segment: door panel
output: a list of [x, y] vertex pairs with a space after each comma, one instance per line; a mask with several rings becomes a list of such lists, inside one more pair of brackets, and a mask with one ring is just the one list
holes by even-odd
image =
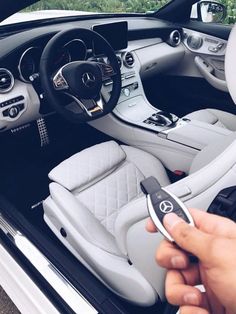
[[153, 105], [159, 109], [174, 113], [181, 117], [188, 113], [201, 109], [208, 108], [213, 108], [230, 112], [236, 114], [236, 108], [229, 94], [218, 90], [214, 88], [207, 82], [203, 79], [198, 77], [176, 76], [169, 76], [163, 75], [143, 82], [145, 91], [148, 99]]
[[231, 30], [233, 26], [220, 24], [212, 23], [206, 23], [198, 21], [193, 21], [191, 20], [187, 23], [181, 24], [182, 27], [196, 31], [210, 35], [214, 36], [227, 41]]
[[191, 22], [185, 25], [184, 32], [183, 44], [185, 48], [185, 56], [179, 64], [169, 72], [164, 75], [144, 81], [144, 87], [147, 97], [152, 104], [158, 108], [169, 111], [181, 116], [194, 111], [205, 108], [213, 108], [231, 112], [236, 114], [236, 108], [228, 92], [225, 79], [224, 66], [224, 61], [227, 43], [227, 39], [230, 33], [231, 27], [223, 25], [213, 24], [210, 25], [202, 22]]

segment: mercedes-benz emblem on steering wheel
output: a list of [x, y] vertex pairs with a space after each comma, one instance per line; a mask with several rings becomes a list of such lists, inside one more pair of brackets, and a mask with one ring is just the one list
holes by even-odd
[[167, 214], [173, 211], [174, 207], [172, 203], [170, 201], [166, 200], [164, 201], [162, 201], [159, 206], [159, 208], [161, 211], [162, 212], [166, 214]]
[[82, 80], [83, 84], [87, 87], [93, 87], [95, 84], [96, 80], [95, 76], [91, 73], [89, 72], [87, 72], [82, 75]]

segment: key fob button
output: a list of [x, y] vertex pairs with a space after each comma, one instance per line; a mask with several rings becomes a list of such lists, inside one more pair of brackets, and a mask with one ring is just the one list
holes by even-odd
[[158, 204], [162, 201], [169, 197], [169, 196], [165, 191], [161, 190], [156, 193], [154, 193], [150, 196], [153, 204], [154, 205]]
[[174, 213], [178, 216], [184, 220], [188, 223], [190, 222], [188, 218], [181, 208], [176, 208], [178, 209], [175, 209]]

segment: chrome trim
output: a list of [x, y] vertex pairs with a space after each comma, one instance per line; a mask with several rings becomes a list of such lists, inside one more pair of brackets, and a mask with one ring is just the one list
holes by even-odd
[[14, 86], [15, 82], [14, 76], [13, 75], [8, 69], [4, 68], [0, 68], [0, 71], [4, 71], [2, 70], [6, 71], [6, 73], [10, 76], [11, 80], [11, 84], [7, 89], [3, 90], [0, 89], [0, 94], [3, 94], [8, 92], [11, 91]]
[[92, 117], [92, 114], [78, 98], [73, 95], [69, 93], [65, 92], [65, 94], [73, 99], [79, 106], [82, 110], [86, 112], [86, 114], [90, 117]]
[[92, 117], [94, 112], [98, 112], [99, 111], [103, 112], [104, 107], [102, 99], [102, 97], [100, 94], [100, 98], [96, 101], [93, 99], [89, 99], [93, 102], [94, 102], [95, 107], [89, 111], [83, 103], [82, 100], [79, 99], [75, 96], [69, 93], [65, 92], [64, 92], [67, 96], [71, 97], [79, 106], [89, 117]]
[[[134, 67], [135, 63], [135, 57], [133, 53], [133, 52], [128, 51], [126, 52], [125, 52], [122, 58], [123, 59], [123, 63], [127, 68], [131, 68]], [[131, 54], [133, 58], [134, 61], [132, 65], [129, 65], [126, 60], [126, 58], [127, 54]]]
[[101, 109], [102, 112], [104, 109], [104, 105], [102, 99], [102, 94], [100, 94], [100, 97], [98, 101], [96, 101], [97, 106]]
[[54, 75], [53, 80], [54, 89], [58, 91], [58, 90], [62, 90], [69, 89], [69, 85], [68, 84], [62, 73], [62, 71], [64, 68], [68, 63], [67, 64], [60, 68], [56, 74]]
[[30, 81], [30, 79], [28, 79], [28, 80], [23, 77], [21, 70], [21, 64], [23, 59], [27, 53], [31, 50], [35, 49], [40, 51], [39, 47], [33, 46], [31, 47], [30, 47], [23, 52], [20, 58], [18, 65], [18, 70], [20, 79], [26, 83], [29, 83]]
[[0, 228], [8, 237], [28, 260], [44, 278], [48, 283], [63, 299], [74, 312], [79, 314], [83, 313], [90, 314], [98, 314], [98, 312], [85, 298], [68, 280], [35, 246], [21, 233], [9, 223], [5, 219], [0, 213]]

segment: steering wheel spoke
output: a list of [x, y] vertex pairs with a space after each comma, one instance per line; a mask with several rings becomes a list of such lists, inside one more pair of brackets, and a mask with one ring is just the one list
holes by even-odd
[[71, 98], [72, 98], [73, 102], [66, 106], [68, 110], [72, 111], [74, 113], [79, 113], [78, 108], [78, 107], [87, 115], [91, 118], [92, 117], [98, 113], [102, 113], [103, 112], [103, 108], [104, 106], [101, 94], [95, 99], [81, 99], [76, 96], [71, 94], [67, 92], [64, 93]]
[[60, 71], [59, 69], [55, 75], [54, 75], [52, 79], [54, 88], [55, 90], [60, 91], [69, 89], [69, 86], [65, 78], [62, 73], [62, 68], [60, 68]]

